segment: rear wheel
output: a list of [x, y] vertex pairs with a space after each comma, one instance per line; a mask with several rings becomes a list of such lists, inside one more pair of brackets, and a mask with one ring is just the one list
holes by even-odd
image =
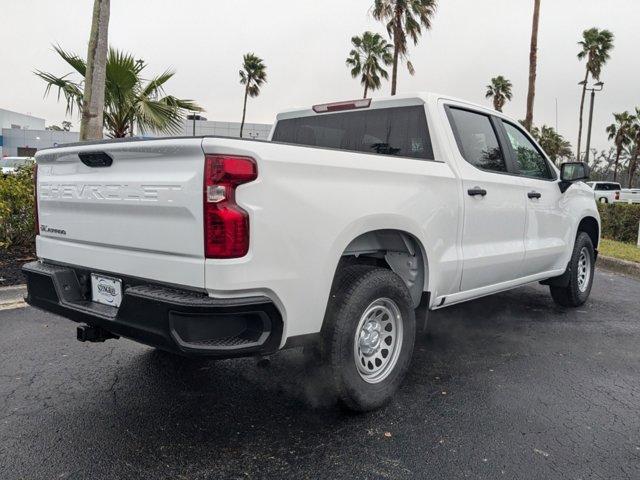
[[589, 297], [593, 281], [595, 265], [595, 252], [590, 236], [584, 232], [579, 232], [574, 247], [571, 259], [568, 266], [569, 274], [569, 282], [567, 286], [563, 287], [550, 287], [552, 297], [557, 304], [566, 307], [576, 307], [584, 304]]
[[374, 267], [357, 265], [344, 268], [334, 285], [323, 330], [322, 358], [327, 367], [331, 383], [339, 398], [348, 408], [358, 411], [368, 411], [379, 407], [388, 402], [400, 385], [410, 364], [415, 337], [415, 318], [411, 299], [408, 289], [400, 277], [390, 270]]

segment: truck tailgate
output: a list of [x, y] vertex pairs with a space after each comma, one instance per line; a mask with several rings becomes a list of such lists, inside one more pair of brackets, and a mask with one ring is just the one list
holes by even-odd
[[204, 288], [203, 211], [203, 176], [204, 156], [200, 139], [185, 138], [89, 144], [47, 150], [37, 154], [38, 172], [37, 186], [40, 234], [37, 240], [37, 256], [51, 261], [86, 267], [106, 272], [113, 272], [198, 288]]

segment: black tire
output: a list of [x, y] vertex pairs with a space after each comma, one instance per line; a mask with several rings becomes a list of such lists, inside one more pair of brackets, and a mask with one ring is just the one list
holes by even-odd
[[[550, 286], [550, 290], [553, 300], [559, 305], [565, 307], [577, 307], [585, 303], [589, 296], [593, 283], [595, 264], [595, 254], [593, 245], [590, 236], [584, 232], [579, 232], [576, 238], [572, 255], [568, 265], [569, 277], [569, 284], [565, 287]], [[579, 264], [582, 250], [589, 256], [588, 279], [581, 289], [579, 279]]]
[[[408, 369], [412, 356], [415, 338], [415, 316], [409, 291], [400, 277], [392, 271], [387, 269], [363, 265], [353, 265], [342, 268], [334, 282], [323, 326], [321, 352], [330, 383], [340, 401], [349, 409], [361, 412], [376, 409], [388, 402], [400, 385]], [[365, 312], [377, 302], [391, 300], [388, 305], [395, 305], [399, 314], [394, 321], [402, 327], [394, 329], [395, 339], [392, 350], [387, 350], [390, 360], [382, 359], [387, 362], [382, 369], [385, 373], [376, 384], [365, 380], [356, 364], [356, 330]], [[393, 327], [387, 325], [381, 335], [391, 332]], [[383, 351], [386, 348], [381, 341], [377, 343]], [[381, 315], [382, 322], [390, 317]], [[367, 368], [363, 360], [363, 368]]]

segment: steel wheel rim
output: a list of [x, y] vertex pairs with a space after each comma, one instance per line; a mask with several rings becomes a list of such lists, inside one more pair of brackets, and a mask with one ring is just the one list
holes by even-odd
[[591, 257], [587, 248], [583, 247], [580, 252], [578, 260], [577, 273], [577, 278], [578, 288], [580, 292], [584, 293], [587, 289], [590, 281], [591, 273]]
[[394, 301], [388, 298], [379, 298], [371, 303], [365, 310], [360, 319], [355, 332], [354, 343], [354, 358], [358, 372], [362, 379], [369, 383], [378, 383], [386, 379], [393, 370], [398, 360], [402, 345], [403, 335], [402, 315], [398, 306]]

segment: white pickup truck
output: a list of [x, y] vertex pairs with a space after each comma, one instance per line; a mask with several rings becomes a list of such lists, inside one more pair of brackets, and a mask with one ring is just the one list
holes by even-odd
[[315, 345], [339, 399], [355, 410], [370, 410], [385, 403], [400, 384], [410, 364], [417, 324], [423, 326], [426, 312], [537, 281], [550, 285], [552, 298], [563, 307], [575, 307], [585, 302], [590, 293], [600, 232], [599, 218], [592, 190], [580, 181], [588, 177], [588, 167], [581, 163], [564, 163], [561, 173], [517, 122], [484, 107], [431, 93], [321, 105], [279, 113], [269, 141], [209, 137], [111, 141], [67, 145], [37, 153], [38, 261], [25, 265], [29, 304], [80, 322], [78, 339], [95, 342], [122, 336], [178, 354], [224, 357], [271, 354], [285, 347]]
[[613, 203], [621, 201], [621, 193], [622, 189], [620, 183], [605, 181], [601, 181], [597, 182], [587, 182], [587, 184], [593, 191], [594, 198], [601, 203]]

